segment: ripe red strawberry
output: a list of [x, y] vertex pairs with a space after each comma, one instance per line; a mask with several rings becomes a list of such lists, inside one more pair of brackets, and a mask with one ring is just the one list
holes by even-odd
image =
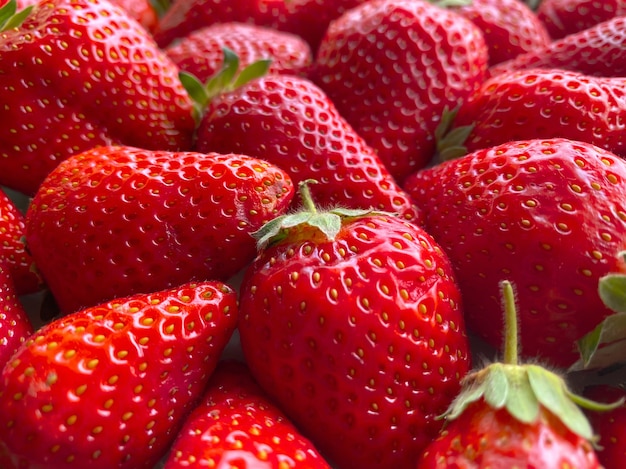
[[14, 283], [5, 264], [0, 261], [0, 368], [2, 368], [22, 342], [33, 333], [33, 328], [25, 310], [19, 300], [14, 287]]
[[555, 70], [523, 70], [506, 72], [490, 78], [459, 107], [454, 123], [454, 128], [473, 126], [463, 144], [467, 153], [510, 141], [537, 138], [550, 138], [559, 137], [588, 142], [602, 147], [622, 156], [626, 156], [626, 144], [622, 122], [626, 113], [626, 81], [619, 78], [606, 78], [589, 76], [574, 72]]
[[543, 23], [539, 21], [533, 10], [525, 2], [518, 0], [468, 0], [452, 10], [479, 26], [482, 32], [489, 51], [489, 65], [492, 66], [496, 64], [513, 58], [522, 53], [529, 52], [544, 46], [550, 42], [550, 37]]
[[169, 456], [165, 462], [164, 469], [173, 469], [195, 467], [227, 467], [310, 468], [331, 469], [315, 448], [268, 398], [252, 377], [246, 365], [241, 361], [221, 361], [212, 376], [201, 403], [189, 416], [172, 447]]
[[287, 173], [268, 163], [245, 155], [150, 151], [127, 147], [100, 147], [68, 158], [49, 175], [32, 201], [26, 216], [26, 234], [28, 247], [62, 312], [70, 312], [108, 299], [133, 293], [153, 291], [193, 280], [213, 279], [224, 280], [235, 274], [255, 257], [255, 242], [250, 234], [268, 220], [284, 212], [292, 199], [293, 187]]
[[[589, 412], [588, 416], [596, 433], [599, 437], [598, 444], [599, 448], [597, 452], [599, 461], [605, 469], [621, 469], [626, 459], [626, 404], [619, 407], [608, 412]], [[626, 397], [626, 393], [624, 389], [616, 387], [604, 385], [595, 385], [585, 389], [584, 395], [588, 398], [601, 402], [615, 402]]]
[[480, 468], [504, 468], [508, 467], [602, 469], [592, 446], [593, 430], [578, 404], [597, 409], [606, 409], [607, 406], [581, 400], [578, 396], [572, 394], [563, 378], [537, 364], [519, 364], [517, 360], [517, 336], [515, 311], [512, 287], [505, 282], [503, 286], [506, 315], [506, 339], [504, 360], [490, 365], [466, 376], [463, 389], [446, 414], [447, 424], [439, 437], [426, 448], [417, 465], [417, 469]]
[[537, 17], [545, 26], [550, 35], [554, 39], [560, 39], [567, 35], [576, 33], [594, 26], [597, 24], [615, 17], [626, 15], [626, 1], [622, 0], [541, 0], [536, 11]]
[[372, 0], [352, 9], [345, 13], [330, 26], [320, 46], [313, 70], [313, 78], [335, 104], [339, 112], [378, 154], [393, 176], [400, 181], [410, 173], [426, 165], [436, 153], [434, 133], [445, 107], [455, 108], [484, 80], [488, 53], [481, 30], [468, 20], [453, 12], [420, 0]]
[[40, 288], [41, 280], [31, 256], [27, 251], [24, 240], [25, 232], [25, 224], [23, 214], [4, 191], [0, 188], [0, 263], [4, 265], [11, 277], [18, 295], [33, 293]]
[[32, 195], [48, 173], [61, 161], [71, 155], [98, 145], [122, 144], [151, 149], [182, 150], [189, 148], [195, 126], [192, 103], [178, 78], [178, 69], [154, 43], [148, 32], [119, 7], [105, 0], [50, 0], [37, 3], [20, 27], [0, 31], [0, 93], [2, 100], [4, 125], [0, 126], [0, 184]]
[[283, 73], [305, 75], [311, 65], [313, 60], [310, 48], [306, 42], [297, 36], [265, 27], [242, 23], [220, 23], [194, 31], [164, 50], [170, 58], [180, 69], [193, 75], [204, 83], [224, 66], [224, 46], [232, 51], [239, 57], [239, 70], [261, 59], [271, 59], [269, 73]]
[[468, 328], [496, 348], [501, 346], [501, 332], [498, 327], [500, 313], [497, 284], [506, 277], [516, 284], [519, 292], [519, 311], [524, 357], [540, 356], [559, 366], [569, 366], [576, 360], [575, 341], [591, 330], [612, 312], [601, 300], [597, 292], [599, 279], [609, 272], [626, 272], [626, 263], [616, 255], [626, 247], [626, 162], [613, 154], [587, 143], [563, 139], [537, 139], [507, 143], [475, 152], [416, 173], [406, 181], [405, 187], [425, 213], [425, 228], [436, 239], [453, 263], [463, 297]]
[[252, 81], [227, 93], [223, 93], [210, 100], [198, 129], [196, 151], [232, 152], [248, 154], [264, 159], [284, 169], [295, 183], [308, 179], [317, 179], [315, 195], [316, 201], [323, 206], [340, 205], [353, 208], [372, 208], [395, 213], [418, 224], [422, 217], [408, 196], [393, 179], [376, 154], [346, 122], [320, 88], [306, 78], [286, 75], [276, 76], [267, 75]]
[[514, 58], [490, 68], [489, 72], [491, 76], [495, 75], [504, 71], [537, 68], [555, 68], [580, 72], [588, 75], [610, 77], [622, 77], [626, 75], [626, 17], [620, 16], [603, 22], [589, 28], [553, 41], [541, 48], [521, 54]]
[[240, 291], [240, 317], [238, 325], [244, 355], [252, 373], [261, 386], [305, 435], [338, 467], [381, 468], [411, 467], [421, 450], [439, 430], [440, 423], [436, 418], [446, 407], [458, 390], [460, 380], [468, 370], [470, 359], [459, 294], [448, 259], [428, 234], [418, 227], [396, 217], [359, 210], [318, 211], [312, 204], [305, 185], [301, 187], [306, 210], [273, 220], [258, 233], [261, 249], [259, 256], [246, 272]]
[[191, 408], [197, 403], [214, 368], [235, 327], [237, 312], [235, 291], [218, 281], [180, 286], [174, 289], [118, 299], [69, 315], [44, 326], [19, 348], [0, 375], [0, 453], [4, 451], [18, 468], [88, 467], [93, 468], [152, 468], [167, 451]]

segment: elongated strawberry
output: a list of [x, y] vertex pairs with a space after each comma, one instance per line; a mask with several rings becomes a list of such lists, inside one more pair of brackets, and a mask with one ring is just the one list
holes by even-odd
[[206, 81], [221, 69], [224, 64], [224, 56], [223, 51], [225, 47], [233, 51], [239, 57], [239, 70], [261, 59], [270, 59], [269, 73], [306, 74], [313, 61], [311, 50], [304, 40], [295, 35], [260, 26], [242, 23], [234, 23], [219, 23], [196, 30], [165, 49], [166, 53], [181, 70], [192, 74], [202, 82]]
[[151, 149], [170, 150], [186, 150], [190, 147], [194, 129], [193, 105], [178, 78], [178, 69], [154, 43], [148, 32], [119, 7], [106, 0], [52, 0], [38, 2], [20, 25], [0, 32], [0, 100], [3, 111], [3, 124], [0, 128], [0, 184], [32, 195], [46, 176], [59, 162], [72, 155], [99, 145], [122, 144]]
[[100, 147], [68, 158], [49, 175], [32, 201], [26, 216], [26, 236], [30, 251], [62, 311], [66, 313], [119, 296], [165, 288], [193, 280], [214, 279], [225, 280], [252, 261], [256, 253], [254, 240], [250, 234], [271, 218], [284, 213], [293, 197], [293, 187], [287, 173], [269, 163], [245, 155], [150, 151], [127, 147]]
[[242, 362], [228, 360], [220, 362], [213, 374], [200, 404], [189, 416], [172, 447], [169, 456], [165, 462], [164, 469], [215, 467], [268, 467], [284, 469], [291, 468], [330, 468], [315, 448], [268, 398], [252, 377], [246, 365]]
[[626, 113], [626, 79], [595, 77], [578, 73], [558, 70], [533, 70], [508, 71], [490, 78], [460, 106], [452, 127], [458, 129], [471, 125], [469, 133], [462, 144], [466, 153], [511, 141], [538, 138], [566, 138], [595, 144], [621, 156], [626, 156], [626, 144], [622, 122]]
[[400, 181], [410, 173], [427, 165], [436, 152], [434, 133], [445, 108], [455, 108], [483, 81], [488, 59], [488, 51], [479, 27], [458, 14], [421, 0], [373, 0], [348, 11], [331, 24], [320, 46], [312, 74], [313, 79], [335, 104], [339, 112], [377, 153], [392, 175]]
[[302, 77], [265, 75], [231, 91], [217, 95], [210, 100], [198, 128], [196, 150], [202, 152], [234, 152], [254, 155], [284, 169], [295, 183], [312, 178], [318, 181], [314, 195], [317, 203], [323, 206], [340, 205], [353, 208], [369, 208], [397, 213], [407, 220], [420, 223], [421, 215], [407, 195], [398, 185], [375, 153], [343, 118], [322, 90], [308, 79]]
[[626, 17], [619, 16], [600, 23], [589, 28], [553, 41], [541, 48], [521, 54], [514, 58], [491, 67], [489, 71], [491, 76], [495, 75], [504, 71], [537, 68], [555, 68], [580, 72], [589, 75], [604, 77], [622, 77], [626, 75]]
[[62, 467], [119, 468], [151, 468], [164, 455], [191, 408], [199, 399], [221, 353], [233, 332], [237, 316], [236, 293], [219, 281], [182, 285], [174, 289], [116, 299], [67, 316], [44, 326], [19, 348], [0, 375], [0, 409], [3, 419], [0, 429], [0, 446], [10, 457], [16, 467], [53, 469]]
[[498, 285], [505, 278], [516, 284], [519, 294], [519, 311], [524, 357], [540, 356], [556, 365], [568, 367], [576, 360], [575, 341], [593, 329], [612, 312], [602, 301], [597, 292], [599, 278], [610, 272], [626, 272], [626, 263], [616, 255], [626, 248], [626, 162], [615, 155], [591, 144], [564, 139], [536, 139], [506, 143], [474, 152], [462, 157], [416, 173], [406, 181], [405, 187], [425, 213], [425, 226], [453, 262], [463, 298], [468, 328], [495, 347], [502, 347]]
[[459, 381], [468, 370], [470, 359], [459, 293], [447, 257], [429, 235], [417, 226], [392, 216], [361, 210], [334, 209], [318, 212], [302, 184], [305, 210], [270, 221], [258, 234], [261, 248], [259, 256], [246, 272], [240, 292], [240, 317], [238, 325], [244, 355], [252, 373], [265, 391], [326, 456], [340, 467], [379, 468], [410, 467], [421, 450], [438, 431], [440, 424], [436, 419], [459, 389]]
[[33, 333], [33, 327], [22, 305], [18, 299], [13, 280], [5, 263], [0, 262], [0, 369], [7, 362], [18, 347], [22, 343]]
[[543, 0], [539, 3], [536, 13], [537, 17], [545, 26], [548, 32], [553, 39], [559, 39], [571, 34], [577, 33], [583, 30], [594, 26], [602, 22], [618, 16], [622, 16], [626, 15], [626, 2], [622, 0]]
[[506, 338], [504, 359], [466, 376], [463, 389], [446, 414], [447, 424], [440, 437], [428, 446], [417, 465], [417, 469], [436, 469], [482, 467], [498, 468], [513, 467], [542, 468], [601, 468], [591, 442], [594, 436], [591, 426], [578, 404], [598, 410], [606, 410], [612, 407], [588, 401], [572, 393], [562, 377], [537, 364], [519, 364], [517, 358], [517, 333], [514, 294], [511, 284], [505, 281], [502, 285], [506, 314]]

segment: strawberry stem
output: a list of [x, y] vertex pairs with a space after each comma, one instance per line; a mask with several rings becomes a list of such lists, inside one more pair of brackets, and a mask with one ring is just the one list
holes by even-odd
[[503, 363], [517, 366], [519, 357], [518, 346], [518, 325], [517, 310], [515, 302], [515, 295], [513, 287], [510, 281], [505, 280], [500, 283], [503, 305], [505, 321], [505, 333], [504, 354]]
[[317, 181], [312, 179], [308, 179], [300, 182], [299, 185], [299, 192], [302, 202], [305, 209], [313, 214], [317, 214], [318, 212], [317, 208], [314, 204], [310, 189], [309, 188], [309, 184], [317, 184]]

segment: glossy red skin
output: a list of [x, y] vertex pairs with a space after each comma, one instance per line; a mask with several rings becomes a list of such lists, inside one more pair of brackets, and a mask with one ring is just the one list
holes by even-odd
[[520, 467], [531, 469], [558, 468], [601, 469], [596, 454], [588, 441], [572, 432], [566, 427], [546, 409], [541, 406], [539, 420], [532, 424], [526, 424], [514, 419], [505, 409], [495, 410], [481, 400], [472, 404], [456, 419], [448, 422], [443, 432], [425, 451], [415, 467], [419, 469], [474, 469], [478, 468], [505, 469]]
[[499, 64], [489, 69], [490, 77], [505, 71], [538, 68], [554, 68], [575, 71], [589, 75], [601, 77], [622, 77], [626, 75], [626, 17], [620, 16], [603, 22], [584, 30], [553, 41], [544, 47], [536, 50], [519, 55], [513, 59]]
[[411, 466], [419, 453], [438, 432], [442, 422], [436, 419], [446, 408], [459, 390], [459, 381], [469, 370], [470, 358], [459, 293], [448, 260], [429, 235], [414, 225], [393, 217], [367, 216], [346, 222], [334, 241], [328, 241], [318, 230], [303, 228], [264, 250], [247, 271], [241, 288], [239, 330], [244, 357], [257, 381], [287, 415], [337, 467], [386, 468]]
[[347, 123], [321, 89], [309, 80], [301, 77], [280, 75], [262, 77], [230, 93], [223, 94], [210, 101], [197, 132], [196, 151], [234, 152], [255, 155], [284, 169], [295, 183], [312, 178], [319, 182], [310, 188], [316, 201], [322, 207], [340, 205], [355, 208], [373, 208], [398, 214], [406, 219], [420, 224], [421, 215], [406, 193], [396, 183], [375, 153]]
[[308, 468], [331, 469], [310, 441], [304, 437], [275, 404], [269, 400], [264, 392], [253, 379], [244, 362], [230, 361], [221, 361], [212, 376], [202, 401], [188, 417], [171, 449], [163, 467], [167, 469], [217, 467], [258, 468]]
[[204, 388], [235, 328], [237, 312], [236, 292], [219, 281], [184, 285], [175, 289], [120, 299], [69, 315], [44, 326], [20, 347], [0, 375], [0, 412], [4, 418], [0, 430], [0, 450], [9, 453], [15, 465], [22, 469], [50, 469], [74, 467], [136, 469], [153, 467], [169, 448], [186, 416], [202, 395]]
[[5, 264], [0, 263], [0, 369], [8, 361], [19, 345], [23, 343], [33, 332], [33, 327], [23, 307], [18, 298], [13, 281]]
[[154, 152], [126, 147], [101, 147], [72, 157], [62, 163], [50, 174], [33, 200], [26, 215], [26, 236], [30, 251], [62, 312], [68, 313], [115, 297], [165, 288], [193, 280], [214, 279], [225, 280], [235, 274], [256, 256], [256, 243], [250, 233], [287, 209], [293, 196], [293, 185], [285, 172], [267, 162], [243, 155], [223, 155], [188, 152]]
[[538, 19], [533, 10], [524, 2], [519, 0], [472, 0], [471, 2], [453, 10], [472, 22], [481, 29], [489, 51], [489, 66], [511, 59], [522, 53], [528, 52], [547, 45], [550, 41], [550, 37], [544, 25]]
[[28, 252], [24, 241], [25, 231], [25, 223], [23, 214], [5, 192], [0, 189], [0, 261], [10, 274], [17, 295], [32, 293], [40, 289], [42, 281], [35, 268], [33, 258]]
[[455, 127], [475, 125], [464, 144], [469, 152], [511, 141], [538, 138], [552, 138], [559, 137], [588, 142], [600, 146], [621, 156], [626, 156], [626, 143], [623, 120], [626, 115], [626, 79], [594, 77], [574, 72], [554, 70], [521, 70], [507, 72], [490, 78], [460, 107], [454, 123]]
[[[0, 93], [3, 97], [3, 124], [0, 128], [0, 183], [32, 196], [47, 174], [61, 161], [71, 155], [98, 145], [121, 144], [159, 150], [189, 150], [195, 125], [192, 102], [178, 78], [178, 69], [154, 43], [148, 33], [122, 9], [108, 2], [97, 0], [51, 0], [38, 3], [21, 27], [0, 33]], [[101, 58], [96, 51], [103, 51]]]
[[392, 175], [400, 182], [412, 172], [427, 165], [435, 154], [434, 132], [446, 107], [453, 109], [484, 81], [489, 52], [480, 29], [470, 21], [453, 12], [423, 1], [409, 0], [374, 0], [353, 8], [331, 24], [320, 46], [312, 74], [313, 79], [335, 104], [339, 112], [377, 153]]
[[626, 266], [616, 255], [626, 247], [626, 161], [591, 144], [560, 139], [538, 139], [509, 143], [478, 151], [417, 173], [407, 180], [405, 187], [425, 213], [425, 229], [436, 239], [453, 263], [463, 297], [467, 327], [495, 348], [502, 345], [502, 310], [498, 283], [506, 279], [515, 284], [523, 357], [537, 357], [566, 368], [578, 359], [574, 343], [612, 313], [602, 302], [597, 294], [598, 278], [610, 272], [626, 272]]
[[[599, 436], [597, 454], [599, 460], [605, 469], [621, 469], [626, 459], [626, 404], [616, 409], [606, 412], [597, 412], [589, 411], [587, 415], [591, 422], [597, 435]], [[585, 390], [585, 397], [601, 402], [611, 403], [616, 402], [620, 399], [626, 398], [626, 392], [622, 389], [617, 388], [604, 385], [596, 385]]]
[[268, 73], [280, 73], [305, 75], [312, 63], [313, 59], [311, 51], [307, 43], [299, 37], [291, 34], [260, 26], [241, 23], [221, 23], [196, 30], [165, 49], [166, 53], [179, 68], [194, 75], [203, 83], [223, 67], [223, 48], [226, 47], [235, 52], [240, 60], [239, 70], [261, 59], [271, 59], [271, 63]]
[[575, 33], [594, 26], [599, 23], [608, 20], [617, 16], [622, 16], [626, 14], [626, 1], [622, 0], [542, 0], [539, 5], [536, 11], [537, 17], [545, 26], [550, 35], [554, 39], [559, 39], [567, 35]]

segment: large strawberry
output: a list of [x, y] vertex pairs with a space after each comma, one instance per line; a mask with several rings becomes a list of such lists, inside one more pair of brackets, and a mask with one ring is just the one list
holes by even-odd
[[474, 152], [462, 157], [416, 173], [406, 181], [405, 187], [425, 213], [426, 228], [443, 248], [453, 263], [463, 297], [468, 328], [496, 347], [502, 346], [498, 283], [505, 278], [515, 283], [519, 292], [519, 311], [524, 357], [541, 356], [557, 365], [568, 366], [576, 360], [575, 341], [591, 330], [612, 312], [601, 300], [597, 292], [598, 280], [608, 272], [626, 272], [626, 263], [616, 255], [626, 247], [626, 162], [615, 155], [591, 144], [564, 139], [537, 139], [511, 142]]
[[397, 213], [405, 219], [421, 223], [421, 215], [406, 193], [399, 187], [375, 153], [343, 118], [322, 90], [308, 79], [296, 76], [266, 75], [228, 92], [219, 94], [210, 100], [198, 129], [196, 151], [232, 152], [248, 154], [264, 159], [284, 169], [295, 183], [308, 179], [317, 179], [315, 195], [317, 203], [325, 206], [338, 205], [354, 208], [372, 208]]
[[541, 0], [536, 11], [537, 18], [542, 22], [553, 39], [559, 39], [571, 34], [577, 33], [583, 30], [594, 26], [597, 24], [615, 17], [626, 15], [626, 1], [622, 0]]
[[122, 144], [151, 149], [184, 150], [190, 147], [194, 128], [193, 105], [178, 78], [178, 69], [154, 43], [148, 32], [119, 7], [106, 0], [50, 0], [37, 3], [19, 27], [11, 27], [0, 33], [0, 104], [3, 110], [3, 124], [0, 128], [0, 183], [28, 194], [34, 193], [47, 174], [61, 161], [73, 154], [102, 144]]
[[505, 353], [502, 362], [497, 362], [466, 376], [463, 389], [446, 414], [447, 423], [439, 438], [428, 446], [417, 464], [418, 469], [477, 468], [557, 468], [602, 469], [592, 446], [593, 432], [589, 422], [577, 404], [598, 410], [608, 410], [611, 406], [588, 401], [572, 393], [563, 378], [538, 364], [518, 364], [516, 316], [512, 285], [504, 280], [502, 286], [506, 315]]
[[188, 417], [176, 440], [164, 465], [164, 469], [219, 467], [275, 468], [279, 469], [302, 468], [331, 469], [316, 449], [269, 399], [252, 377], [246, 365], [239, 361], [226, 360], [219, 362], [200, 404]]
[[246, 272], [240, 291], [240, 319], [238, 325], [244, 355], [253, 375], [270, 396], [331, 461], [343, 468], [389, 468], [410, 467], [421, 450], [436, 433], [441, 423], [436, 419], [459, 389], [459, 381], [468, 370], [470, 358], [459, 293], [447, 257], [429, 235], [417, 226], [390, 215], [360, 210], [333, 209], [320, 212], [312, 203], [303, 183], [304, 210], [271, 221], [257, 234], [262, 248], [257, 259]]
[[169, 448], [189, 411], [197, 403], [212, 372], [235, 327], [237, 313], [236, 294], [232, 289], [218, 282], [181, 285], [174, 289], [116, 299], [64, 317], [43, 327], [18, 349], [0, 375], [0, 453], [6, 453], [17, 468], [45, 468], [50, 469], [74, 467], [134, 469], [153, 467]]
[[488, 51], [479, 28], [461, 15], [420, 0], [373, 0], [351, 9], [331, 24], [320, 46], [313, 70], [313, 78], [335, 104], [340, 113], [378, 154], [393, 176], [401, 180], [410, 173], [426, 165], [435, 153], [435, 130], [446, 107], [453, 108], [464, 100], [484, 79], [488, 58]]
[[5, 263], [0, 261], [0, 369], [6, 363], [21, 343], [22, 343], [33, 333], [33, 327], [22, 304], [20, 303], [11, 277]]
[[626, 156], [626, 144], [622, 122], [626, 116], [626, 79], [595, 77], [578, 73], [558, 70], [538, 70], [532, 69], [506, 72], [490, 78], [460, 106], [454, 120], [453, 132], [448, 135], [452, 137], [462, 128], [469, 126], [467, 136], [463, 142], [446, 143], [445, 139], [439, 142], [442, 153], [455, 148], [456, 144], [461, 144], [465, 153], [515, 140], [559, 137], [588, 142], [602, 147], [622, 156]]
[[194, 279], [228, 279], [253, 259], [256, 253], [254, 239], [249, 235], [265, 222], [286, 210], [293, 195], [293, 187], [287, 174], [271, 164], [245, 155], [150, 151], [127, 147], [100, 147], [68, 158], [49, 175], [32, 201], [26, 216], [26, 234], [28, 246], [44, 278], [63, 312], [68, 312], [119, 296], [169, 287]]

